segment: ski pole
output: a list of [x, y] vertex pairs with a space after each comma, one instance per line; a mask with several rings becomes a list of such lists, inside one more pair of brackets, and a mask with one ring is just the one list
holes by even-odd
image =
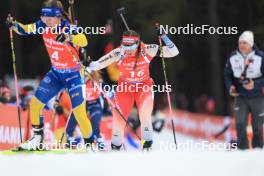
[[[168, 80], [166, 72], [166, 65], [164, 59], [164, 55], [163, 51], [162, 40], [160, 35], [158, 35], [159, 44], [160, 52], [160, 56], [162, 60], [163, 74], [164, 74], [165, 84], [167, 88], [168, 86]], [[171, 103], [170, 93], [167, 90], [167, 97], [169, 108], [171, 120], [171, 123], [173, 135], [174, 141], [176, 148], [177, 150], [177, 144], [175, 130], [174, 122], [172, 116], [173, 115]], [[159, 24], [156, 24], [156, 28], [159, 29]]]
[[68, 3], [69, 3], [69, 7], [68, 11], [69, 17], [70, 18], [72, 23], [76, 25], [77, 25], [77, 21], [75, 17], [74, 8], [74, 0], [69, 0]]
[[[16, 102], [18, 117], [19, 130], [20, 136], [20, 140], [21, 144], [23, 142], [21, 124], [21, 113], [19, 102], [20, 102], [18, 88], [18, 82], [16, 70], [16, 61], [14, 47], [14, 43], [12, 27], [9, 28], [10, 38], [11, 47], [12, 57], [12, 61], [14, 77], [15, 84], [16, 98]], [[10, 13], [8, 16], [12, 17], [11, 16]]]
[[131, 30], [130, 29], [128, 25], [124, 16], [125, 12], [125, 8], [124, 7], [120, 7], [122, 8], [117, 9], [117, 11], [119, 14], [127, 30]]

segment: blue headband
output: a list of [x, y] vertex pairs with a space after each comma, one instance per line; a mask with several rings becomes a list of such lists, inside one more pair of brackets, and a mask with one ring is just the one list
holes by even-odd
[[41, 11], [41, 16], [54, 17], [61, 17], [62, 16], [61, 11], [59, 8], [51, 7], [45, 7], [47, 8], [42, 8]]

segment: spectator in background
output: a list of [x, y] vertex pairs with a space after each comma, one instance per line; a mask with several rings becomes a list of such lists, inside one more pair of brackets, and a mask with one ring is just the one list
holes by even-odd
[[176, 96], [175, 100], [176, 98], [176, 108], [179, 109], [185, 110], [189, 110], [189, 103], [187, 97], [186, 98], [185, 94], [178, 92], [177, 92]]
[[214, 98], [210, 97], [208, 97], [205, 107], [207, 115], [208, 114], [214, 114], [216, 109], [216, 103]]
[[208, 114], [214, 114], [216, 108], [216, 104], [214, 98], [207, 96], [209, 95], [203, 94], [202, 95], [196, 98], [195, 101], [195, 112], [199, 113]]
[[13, 102], [11, 95], [11, 94], [10, 90], [8, 86], [2, 83], [0, 86], [0, 103], [5, 104]]
[[21, 105], [24, 110], [28, 109], [29, 108], [29, 104], [31, 99], [34, 94], [34, 90], [33, 86], [27, 85], [25, 86], [21, 89]]
[[250, 112], [252, 116], [253, 139], [252, 144], [253, 148], [263, 148], [263, 128], [264, 106], [264, 97], [263, 95], [264, 91], [263, 86], [264, 88], [264, 53], [256, 48], [254, 45], [254, 39], [253, 32], [249, 31], [243, 32], [239, 38], [238, 46], [238, 50], [234, 51], [228, 59], [225, 69], [225, 82], [230, 95], [235, 97], [234, 114], [235, 118], [237, 135], [238, 145], [239, 149], [249, 149], [249, 144], [247, 136], [247, 132], [248, 118]]

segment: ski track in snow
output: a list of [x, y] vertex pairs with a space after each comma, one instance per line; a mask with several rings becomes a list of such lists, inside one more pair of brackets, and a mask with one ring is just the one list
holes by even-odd
[[[132, 151], [128, 152], [109, 152], [105, 153], [101, 152], [80, 154], [81, 153], [55, 154], [30, 154], [0, 155], [0, 175], [6, 176], [12, 175], [16, 176], [20, 175], [33, 176], [61, 175], [82, 176], [116, 176], [120, 175], [125, 176], [143, 175], [148, 176], [206, 176], [264, 176], [264, 169], [263, 165], [264, 161], [264, 154], [263, 150], [240, 151], [225, 151], [221, 150], [215, 151], [198, 151], [194, 149], [188, 149], [186, 150], [180, 149], [176, 151], [174, 148], [161, 150], [160, 143], [162, 141], [173, 143], [173, 137], [170, 131], [165, 130], [160, 134], [155, 134], [154, 136], [155, 142], [153, 147], [153, 151], [149, 152]], [[195, 140], [189, 137], [177, 134], [177, 139], [178, 143], [192, 142], [193, 144], [201, 142], [202, 140]]]

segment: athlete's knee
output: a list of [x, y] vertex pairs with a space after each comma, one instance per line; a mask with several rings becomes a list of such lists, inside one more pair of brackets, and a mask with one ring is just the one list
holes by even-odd
[[40, 101], [34, 96], [31, 100], [30, 103], [30, 109], [33, 110], [42, 110], [44, 108], [45, 104], [44, 104]]
[[73, 108], [72, 106], [73, 109], [73, 112], [75, 116], [78, 115], [76, 116], [82, 115], [82, 116], [86, 115], [86, 105], [85, 101], [83, 101], [81, 102], [77, 104], [76, 103], [74, 107], [72, 104]]

